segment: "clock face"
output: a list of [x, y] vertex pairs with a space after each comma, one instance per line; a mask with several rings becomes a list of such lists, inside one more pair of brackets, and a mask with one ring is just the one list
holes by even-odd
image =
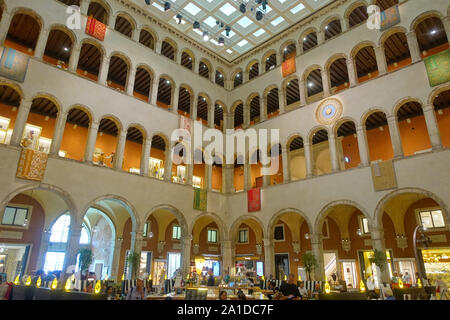
[[342, 109], [343, 109], [341, 102], [337, 99], [332, 98], [324, 101], [320, 104], [316, 110], [316, 118], [319, 123], [327, 125], [335, 122], [339, 118], [342, 113]]
[[333, 117], [336, 113], [336, 107], [334, 105], [330, 104], [325, 106], [322, 108], [322, 114], [325, 119], [329, 119], [333, 118]]

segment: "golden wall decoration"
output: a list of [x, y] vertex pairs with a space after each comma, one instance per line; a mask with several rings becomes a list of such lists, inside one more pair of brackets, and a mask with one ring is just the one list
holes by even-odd
[[48, 158], [48, 154], [38, 151], [30, 149], [23, 149], [20, 156], [17, 170], [16, 175], [17, 178], [39, 181], [43, 179], [47, 163]]
[[341, 117], [343, 110], [343, 106], [339, 99], [334, 98], [330, 98], [325, 100], [320, 103], [316, 110], [316, 118], [319, 123], [325, 125], [329, 125], [334, 123]]

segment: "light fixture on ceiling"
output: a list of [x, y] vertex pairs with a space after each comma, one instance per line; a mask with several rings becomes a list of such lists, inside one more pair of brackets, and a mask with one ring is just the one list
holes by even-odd
[[261, 11], [257, 11], [256, 14], [256, 20], [258, 21], [262, 20], [263, 16], [263, 13]]
[[241, 13], [245, 13], [246, 11], [246, 6], [243, 2], [239, 7], [239, 9]]
[[228, 25], [225, 29], [226, 36], [229, 37], [230, 35], [230, 33], [231, 29]]
[[314, 85], [314, 83], [313, 82], [309, 82], [308, 85], [309, 87], [313, 87]]
[[145, 2], [148, 6], [149, 5], [151, 4], [151, 0], [145, 0]]
[[431, 35], [435, 35], [433, 34], [437, 33], [437, 31], [438, 30], [434, 29], [430, 32]]
[[176, 17], [178, 19], [177, 23], [180, 24], [181, 24], [182, 20], [182, 15], [181, 14], [177, 14]]
[[171, 6], [170, 2], [167, 2], [167, 0], [164, 4], [164, 11], [168, 11], [171, 7]]
[[208, 31], [203, 31], [203, 39], [204, 41], [208, 41], [209, 39]]
[[168, 80], [166, 80], [166, 84], [170, 84], [170, 81]]
[[219, 46], [224, 46], [224, 38], [223, 37], [219, 37], [218, 42]]
[[305, 38], [302, 40], [306, 41], [307, 39], [307, 37], [303, 37]]
[[193, 29], [199, 29], [200, 27], [200, 23], [197, 21], [196, 20], [193, 24]]
[[329, 25], [325, 26], [326, 31], [327, 30], [329, 26], [327, 26]]
[[66, 52], [70, 50], [66, 47], [64, 47], [64, 51], [66, 51]]

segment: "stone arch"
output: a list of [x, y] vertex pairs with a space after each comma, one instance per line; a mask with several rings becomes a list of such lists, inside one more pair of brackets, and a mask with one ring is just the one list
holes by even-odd
[[49, 93], [43, 92], [39, 92], [35, 94], [34, 94], [31, 99], [32, 101], [39, 98], [43, 98], [49, 100], [53, 103], [54, 103], [57, 109], [59, 114], [62, 110], [62, 105], [58, 98], [57, 98], [53, 95]]
[[159, 74], [158, 80], [158, 84], [160, 79], [164, 79], [169, 80], [172, 86], [172, 93], [173, 95], [174, 87], [176, 84], [173, 78], [167, 74], [161, 74], [160, 76]]
[[368, 5], [368, 3], [364, 0], [359, 0], [354, 2], [350, 5], [349, 5], [345, 11], [344, 16], [345, 21], [347, 24], [348, 27], [349, 25], [349, 18], [352, 12], [357, 8], [363, 6], [367, 7]]
[[140, 32], [142, 30], [144, 30], [152, 35], [153, 39], [154, 39], [154, 43], [156, 44], [158, 40], [157, 34], [153, 29], [153, 28], [146, 24], [145, 25], [141, 25], [139, 28]]
[[392, 112], [392, 113], [397, 119], [397, 113], [398, 111], [405, 103], [410, 102], [415, 102], [421, 105], [423, 109], [423, 107], [424, 105], [421, 99], [414, 97], [404, 97], [396, 102], [394, 105]]
[[328, 127], [324, 125], [318, 125], [314, 127], [308, 132], [307, 138], [308, 136], [308, 141], [312, 146], [312, 141], [313, 135], [317, 132], [321, 130], [325, 130], [327, 132], [328, 138], [330, 134], [330, 131]]
[[237, 106], [241, 104], [245, 105], [244, 104], [244, 102], [242, 100], [238, 100], [236, 101], [232, 104], [231, 111], [233, 113], [234, 113]]
[[431, 10], [426, 12], [425, 12], [414, 18], [410, 25], [409, 30], [411, 31], [415, 31], [416, 27], [424, 20], [428, 18], [435, 17], [439, 18], [441, 21], [443, 18], [443, 16], [441, 12], [435, 10]]
[[164, 37], [166, 38], [162, 39], [162, 42], [166, 42], [172, 46], [174, 50], [174, 54], [175, 58], [177, 57], [178, 47], [176, 41], [175, 41], [172, 39], [168, 37]]
[[154, 71], [148, 64], [144, 63], [139, 63], [136, 67], [136, 71], [139, 68], [143, 69], [148, 72], [151, 78], [151, 79], [153, 83], [155, 73]]
[[80, 44], [80, 51], [84, 44], [89, 44], [96, 47], [100, 52], [102, 57], [101, 61], [102, 60], [103, 60], [106, 55], [106, 50], [103, 45], [98, 42], [98, 41], [91, 38], [83, 38]]
[[429, 105], [433, 105], [433, 103], [435, 99], [440, 93], [445, 91], [450, 90], [450, 85], [447, 83], [440, 85], [431, 91], [428, 97], [427, 101]]
[[374, 42], [370, 41], [363, 41], [354, 46], [351, 52], [351, 56], [354, 61], [355, 57], [360, 50], [365, 47], [369, 47], [369, 46], [375, 49], [376, 48], [376, 44]]
[[25, 7], [17, 7], [13, 8], [10, 14], [11, 16], [11, 20], [15, 15], [19, 14], [23, 14], [31, 16], [38, 23], [40, 28], [40, 32], [42, 32], [42, 27], [43, 29], [45, 25], [44, 22], [45, 20], [43, 19], [41, 15], [40, 15], [35, 11], [29, 8]]
[[253, 220], [257, 222], [261, 229], [261, 239], [264, 239], [265, 233], [265, 228], [263, 223], [257, 216], [249, 215], [241, 215], [232, 223], [229, 229], [229, 237], [228, 239], [232, 241], [235, 239], [237, 230], [241, 224], [242, 223], [246, 220]]
[[317, 69], [319, 69], [320, 73], [322, 71], [322, 67], [321, 66], [317, 64], [313, 64], [306, 68], [302, 76], [302, 80], [306, 81], [307, 78], [311, 72]]
[[246, 100], [246, 104], [243, 106], [247, 106], [250, 105], [251, 101], [256, 97], [260, 98], [260, 94], [257, 92], [253, 92], [250, 94], [249, 95]]
[[297, 44], [295, 40], [293, 39], [289, 39], [284, 42], [283, 42], [279, 48], [279, 53], [281, 57], [282, 55], [283, 57], [284, 49], [291, 44], [294, 44], [296, 48], [296, 56], [298, 52]]
[[58, 30], [65, 33], [66, 34], [71, 38], [72, 42], [72, 47], [75, 47], [77, 43], [77, 37], [75, 33], [71, 29], [67, 28], [67, 26], [60, 24], [57, 23], [52, 25], [49, 28], [49, 33], [53, 30]]
[[129, 72], [132, 65], [131, 62], [132, 60], [125, 54], [119, 51], [114, 51], [109, 55], [109, 59], [110, 59], [114, 56], [121, 58], [127, 64], [128, 70]]
[[405, 35], [409, 32], [408, 31], [405, 27], [400, 26], [396, 26], [391, 28], [390, 28], [380, 35], [382, 36], [379, 37], [378, 44], [379, 46], [384, 45], [385, 41], [392, 35], [398, 33], [404, 33]]
[[300, 79], [299, 79], [297, 74], [293, 74], [289, 76], [284, 79], [282, 83], [282, 90], [286, 90], [285, 89], [288, 83], [289, 82], [293, 80], [298, 80], [300, 83]]
[[98, 118], [99, 124], [102, 119], [108, 119], [114, 122], [118, 129], [118, 133], [123, 127], [121, 121], [115, 116], [111, 114], [104, 114], [106, 115], [102, 115], [99, 119]]
[[24, 93], [22, 88], [19, 84], [15, 83], [0, 79], [0, 86], [5, 86], [9, 87], [14, 90], [19, 94], [21, 100], [25, 99]]
[[79, 109], [86, 113], [87, 114], [89, 118], [89, 122], [92, 123], [94, 117], [93, 114], [92, 110], [88, 106], [81, 104], [74, 104], [68, 107], [67, 112], [69, 112], [73, 109]]
[[382, 107], [373, 107], [369, 109], [361, 116], [360, 123], [364, 128], [365, 126], [365, 124], [368, 117], [374, 113], [378, 112], [382, 112], [383, 113], [388, 117], [391, 115], [388, 111]]
[[248, 73], [254, 64], [259, 63], [259, 60], [255, 58], [256, 59], [253, 59], [247, 64], [246, 69], [245, 69], [247, 73]]
[[275, 222], [284, 214], [293, 212], [299, 215], [305, 220], [310, 231], [311, 233], [313, 230], [313, 225], [312, 225], [309, 217], [303, 212], [302, 211], [295, 208], [285, 208], [276, 212], [271, 218], [267, 227], [267, 235], [268, 237], [272, 237], [274, 229]]
[[317, 35], [318, 31], [317, 28], [313, 27], [310, 27], [308, 28], [302, 32], [299, 38], [299, 44], [303, 45], [303, 39], [307, 36], [312, 33], [316, 33]]
[[229, 235], [227, 231], [226, 226], [224, 222], [220, 217], [220, 216], [212, 212], [202, 212], [202, 214], [197, 215], [192, 221], [192, 223], [189, 228], [189, 234], [193, 236], [193, 229], [197, 221], [202, 217], [210, 217], [217, 225], [218, 226], [221, 240], [229, 240], [228, 237]]
[[131, 24], [132, 28], [132, 32], [136, 32], [135, 31], [137, 27], [137, 24], [134, 18], [126, 12], [124, 11], [119, 11], [115, 13], [114, 16], [115, 22], [119, 16], [125, 19]]
[[131, 123], [127, 126], [127, 130], [133, 127], [140, 131], [142, 135], [144, 140], [148, 137], [147, 131], [141, 124], [135, 123]]
[[157, 205], [153, 207], [145, 214], [144, 219], [143, 221], [147, 221], [148, 219], [153, 213], [154, 212], [158, 210], [164, 210], [168, 211], [174, 215], [180, 225], [181, 229], [181, 237], [190, 235], [188, 234], [191, 229], [188, 228], [188, 224], [186, 219], [182, 213], [175, 207], [171, 205], [167, 204], [160, 204], [162, 205]]
[[327, 61], [324, 66], [323, 70], [329, 70], [329, 69], [334, 62], [339, 59], [343, 58], [347, 60], [347, 55], [344, 53], [338, 53], [333, 55], [332, 55]]
[[299, 132], [297, 131], [292, 133], [288, 136], [281, 142], [280, 143], [284, 145], [288, 149], [285, 149], [289, 151], [289, 149], [290, 145], [295, 138], [299, 137], [303, 139], [303, 135]]
[[333, 132], [337, 138], [337, 133], [341, 125], [345, 123], [346, 122], [353, 122], [357, 128], [359, 124], [358, 123], [355, 118], [348, 116], [346, 116], [340, 119], [335, 123], [331, 129], [331, 132]]
[[260, 61], [261, 66], [265, 66], [267, 59], [272, 55], [277, 53], [275, 49], [270, 49], [269, 51], [265, 52], [261, 59], [261, 63]]
[[101, 0], [91, 0], [89, 4], [94, 3], [96, 3], [102, 6], [106, 11], [109, 17], [112, 15], [113, 15], [113, 10], [109, 4], [108, 5], [107, 1]]

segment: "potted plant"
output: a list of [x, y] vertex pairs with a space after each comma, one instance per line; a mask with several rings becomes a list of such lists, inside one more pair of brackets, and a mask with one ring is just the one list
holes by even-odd
[[308, 252], [302, 255], [302, 262], [308, 277], [308, 280], [311, 281], [311, 273], [314, 269], [318, 267], [318, 263], [316, 258], [313, 253], [309, 252]]
[[89, 249], [84, 248], [79, 251], [80, 256], [79, 259], [79, 265], [81, 273], [82, 275], [84, 271], [84, 273], [86, 277], [87, 278], [89, 267], [89, 266], [92, 262], [93, 258], [93, 254], [91, 250]]
[[387, 260], [386, 253], [377, 249], [374, 249], [373, 254], [373, 256], [369, 258], [370, 263], [373, 263], [377, 267], [379, 272], [377, 272], [379, 281], [381, 284], [381, 273], [385, 270], [387, 262]]
[[132, 275], [132, 279], [136, 279], [138, 269], [140, 260], [140, 255], [136, 252], [131, 252], [127, 257], [126, 261], [129, 266], [130, 269], [131, 267]]

